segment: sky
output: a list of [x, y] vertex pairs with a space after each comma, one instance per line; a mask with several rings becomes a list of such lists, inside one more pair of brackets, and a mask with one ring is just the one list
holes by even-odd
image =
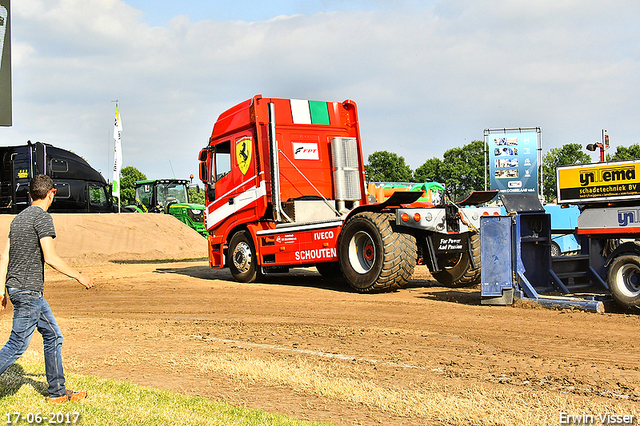
[[428, 0], [322, 0], [226, 1], [204, 0], [15, 0], [11, 3], [13, 99], [13, 126], [0, 128], [3, 145], [20, 145], [29, 140], [46, 142], [77, 153], [112, 180], [114, 101], [118, 100], [122, 124], [123, 166], [134, 166], [150, 178], [197, 176], [199, 150], [206, 146], [217, 117], [225, 110], [257, 94], [272, 97], [333, 101], [354, 100], [358, 105], [364, 157], [383, 149], [400, 154], [413, 169], [450, 149], [483, 139], [485, 129], [531, 127], [542, 128], [542, 153], [569, 143], [589, 144], [600, 140], [602, 129], [607, 129], [613, 147], [640, 143], [638, 120], [640, 107], [640, 2], [581, 0]]

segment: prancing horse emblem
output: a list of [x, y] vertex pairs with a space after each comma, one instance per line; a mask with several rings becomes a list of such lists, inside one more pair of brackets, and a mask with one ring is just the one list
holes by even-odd
[[252, 145], [250, 137], [244, 137], [236, 142], [236, 160], [239, 168], [242, 174], [245, 175], [249, 169], [251, 161], [252, 153]]

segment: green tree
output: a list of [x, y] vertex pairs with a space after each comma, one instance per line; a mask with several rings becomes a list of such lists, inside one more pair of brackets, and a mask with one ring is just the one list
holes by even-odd
[[557, 183], [556, 170], [557, 166], [591, 163], [591, 157], [583, 151], [582, 145], [577, 143], [563, 145], [561, 148], [551, 148], [543, 157], [543, 195], [548, 203], [557, 198]]
[[607, 160], [610, 161], [625, 160], [640, 159], [640, 144], [633, 144], [628, 147], [619, 146], [616, 148], [616, 152], [612, 155], [607, 154]]
[[411, 169], [405, 162], [404, 158], [388, 151], [378, 151], [368, 156], [368, 164], [364, 166], [368, 181], [381, 182], [413, 182], [413, 174]]
[[474, 141], [462, 147], [453, 148], [445, 152], [443, 156], [443, 161], [447, 166], [448, 171], [446, 180], [444, 183], [454, 200], [461, 200], [476, 190], [484, 190], [485, 180], [485, 167], [488, 163], [488, 157], [485, 163], [485, 146], [484, 141]]
[[198, 190], [198, 188], [194, 186], [190, 186], [188, 189], [189, 199], [190, 203], [204, 205], [205, 203], [205, 192], [202, 190]]
[[[129, 166], [122, 168], [121, 173], [120, 189], [121, 205], [124, 206], [134, 204], [135, 196], [135, 182], [141, 180], [145, 180], [147, 179], [146, 175], [141, 172], [136, 168], [132, 166]], [[116, 204], [117, 200], [114, 200], [114, 204]]]
[[485, 163], [485, 146], [484, 141], [474, 141], [462, 147], [458, 147], [447, 150], [443, 156], [443, 160], [432, 158], [416, 169], [415, 174], [416, 181], [421, 182], [433, 181], [441, 183], [445, 185], [448, 192], [454, 200], [459, 200], [466, 197], [472, 192], [476, 190], [484, 190], [485, 182], [485, 165], [488, 165], [488, 157]]
[[434, 157], [429, 159], [423, 164], [415, 170], [414, 175], [415, 181], [420, 183], [427, 182], [437, 182], [444, 183], [446, 178], [445, 174], [446, 168], [444, 163], [439, 159]]

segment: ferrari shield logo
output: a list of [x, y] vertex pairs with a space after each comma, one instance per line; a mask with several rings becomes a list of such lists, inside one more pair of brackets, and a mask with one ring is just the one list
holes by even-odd
[[252, 145], [250, 137], [246, 137], [241, 139], [236, 142], [236, 160], [239, 168], [242, 174], [245, 175], [249, 169], [251, 161], [252, 151]]

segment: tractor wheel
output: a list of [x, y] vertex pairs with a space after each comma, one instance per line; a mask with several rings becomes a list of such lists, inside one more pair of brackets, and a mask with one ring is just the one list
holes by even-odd
[[480, 283], [481, 275], [480, 235], [477, 232], [468, 234], [469, 242], [473, 254], [473, 258], [476, 268], [472, 267], [471, 259], [468, 252], [452, 254], [442, 254], [437, 257], [438, 264], [442, 269], [439, 271], [431, 271], [433, 277], [440, 283], [446, 286], [453, 287], [469, 287]]
[[623, 255], [616, 257], [609, 268], [608, 277], [608, 282], [613, 297], [617, 303], [626, 308], [640, 309], [640, 257], [635, 255]]
[[371, 212], [362, 212], [355, 215], [346, 222], [342, 230], [339, 240], [339, 263], [348, 284], [357, 291], [362, 293], [371, 292], [390, 291], [405, 286], [413, 274], [416, 263], [417, 251], [416, 239], [413, 235], [402, 233], [396, 228], [394, 215], [389, 213]]
[[262, 275], [257, 260], [256, 251], [250, 235], [247, 231], [239, 231], [234, 234], [231, 239], [228, 246], [229, 262], [229, 267], [232, 274], [237, 281], [245, 283], [255, 282]]

